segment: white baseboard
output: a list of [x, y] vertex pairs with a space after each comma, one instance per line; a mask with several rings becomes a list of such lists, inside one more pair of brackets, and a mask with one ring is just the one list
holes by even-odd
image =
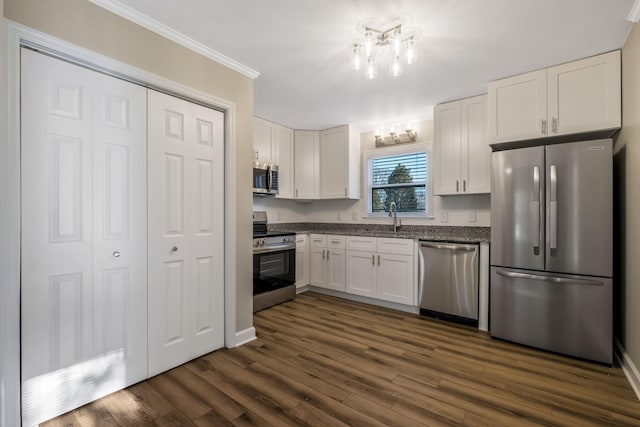
[[296, 294], [299, 294], [310, 290], [310, 285], [306, 284], [308, 285], [304, 285], [297, 287], [296, 288]]
[[229, 348], [237, 347], [245, 344], [256, 339], [256, 332], [254, 327], [252, 327], [236, 332], [234, 341]]
[[639, 401], [640, 399], [640, 372], [628, 355], [625, 350], [617, 339], [618, 338], [614, 339], [616, 351], [615, 354], [617, 360], [626, 376], [636, 395]]

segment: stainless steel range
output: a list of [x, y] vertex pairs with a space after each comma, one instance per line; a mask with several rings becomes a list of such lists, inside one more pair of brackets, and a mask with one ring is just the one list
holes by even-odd
[[293, 299], [295, 295], [295, 259], [296, 237], [295, 232], [268, 232], [267, 227], [267, 217], [266, 212], [257, 211], [253, 213], [253, 312]]

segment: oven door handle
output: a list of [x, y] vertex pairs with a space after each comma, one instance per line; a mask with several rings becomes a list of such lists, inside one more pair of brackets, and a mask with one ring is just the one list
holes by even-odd
[[271, 246], [264, 248], [254, 248], [253, 253], [256, 254], [260, 254], [265, 253], [282, 251], [289, 250], [295, 250], [295, 245], [287, 244], [282, 244], [284, 245]]

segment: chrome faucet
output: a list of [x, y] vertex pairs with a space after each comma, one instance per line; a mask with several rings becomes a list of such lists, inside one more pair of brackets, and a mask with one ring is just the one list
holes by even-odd
[[393, 216], [393, 232], [396, 233], [398, 228], [397, 223], [397, 205], [395, 201], [391, 203], [389, 207], [389, 217]]

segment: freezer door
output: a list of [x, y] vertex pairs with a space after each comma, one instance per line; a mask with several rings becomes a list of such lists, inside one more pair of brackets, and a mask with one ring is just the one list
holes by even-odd
[[612, 140], [607, 139], [552, 145], [546, 147], [546, 202], [547, 206], [546, 219], [546, 270], [561, 273], [612, 277]]
[[491, 265], [539, 270], [544, 269], [544, 152], [544, 147], [540, 146], [492, 153], [491, 212]]
[[611, 364], [613, 348], [612, 325], [612, 279], [564, 275], [554, 275], [547, 273], [491, 267], [490, 288], [490, 330], [491, 336], [568, 355]]

